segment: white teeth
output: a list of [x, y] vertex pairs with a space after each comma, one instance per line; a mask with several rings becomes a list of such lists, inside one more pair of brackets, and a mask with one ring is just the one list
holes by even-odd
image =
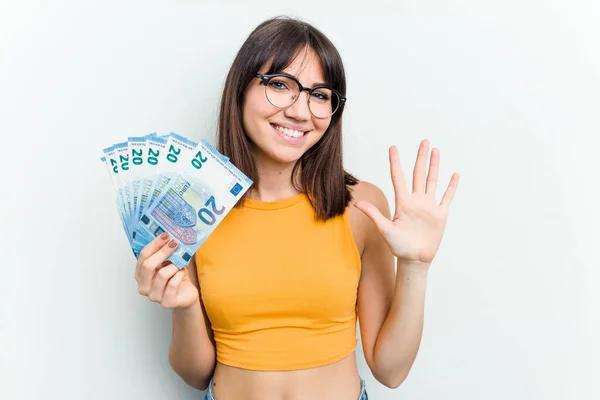
[[275, 129], [291, 137], [299, 137], [303, 136], [304, 132], [294, 130], [275, 125]]

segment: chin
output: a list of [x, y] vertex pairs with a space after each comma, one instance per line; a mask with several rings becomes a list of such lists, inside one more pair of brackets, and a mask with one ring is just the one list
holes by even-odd
[[267, 155], [274, 160], [283, 164], [289, 164], [296, 163], [301, 157], [304, 153], [296, 149], [288, 149], [290, 150], [282, 149], [276, 149]]

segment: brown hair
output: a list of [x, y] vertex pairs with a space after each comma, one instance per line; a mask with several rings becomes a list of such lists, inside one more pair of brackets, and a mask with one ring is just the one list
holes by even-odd
[[[300, 50], [309, 47], [316, 53], [323, 67], [326, 82], [345, 96], [346, 92], [345, 74], [341, 58], [334, 45], [325, 35], [308, 23], [286, 17], [275, 17], [260, 24], [248, 37], [237, 54], [227, 76], [220, 106], [217, 137], [217, 150], [228, 157], [233, 164], [243, 172], [257, 185], [259, 178], [254, 160], [252, 156], [250, 140], [243, 130], [242, 108], [245, 90], [261, 67], [272, 59], [270, 67], [266, 74], [277, 73], [288, 67]], [[315, 219], [323, 221], [341, 215], [352, 198], [351, 192], [348, 187], [358, 183], [358, 179], [344, 170], [342, 155], [342, 117], [344, 105], [342, 104], [332, 117], [328, 128], [321, 139], [305, 153], [295, 165], [292, 172], [292, 177], [296, 176], [298, 167], [301, 167], [298, 191], [309, 194], [309, 199], [315, 211]], [[241, 208], [247, 192], [235, 206]]]

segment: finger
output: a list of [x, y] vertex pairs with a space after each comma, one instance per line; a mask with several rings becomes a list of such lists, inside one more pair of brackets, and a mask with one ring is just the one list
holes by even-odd
[[151, 255], [153, 254], [166, 243], [168, 242], [169, 234], [168, 232], [164, 232], [164, 233], [156, 237], [142, 249], [138, 258], [136, 265], [136, 269], [134, 277], [139, 282], [142, 263]]
[[440, 205], [446, 209], [448, 209], [451, 203], [457, 188], [459, 182], [459, 178], [460, 178], [458, 173], [454, 173], [451, 178], [449, 185], [445, 192], [441, 201]]
[[434, 199], [438, 180], [440, 153], [437, 148], [433, 148], [431, 155], [430, 164], [426, 184], [426, 188], [425, 193], [429, 195]]
[[180, 270], [174, 265], [170, 263], [169, 264], [156, 270], [154, 278], [151, 284], [151, 288], [148, 297], [151, 301], [161, 302], [165, 288], [169, 279], [170, 279]]
[[154, 270], [153, 278], [152, 276], [152, 282], [154, 282], [158, 273], [161, 269], [170, 265], [172, 265], [172, 262], [167, 260], [163, 262]]
[[169, 232], [163, 232], [162, 234], [156, 237], [151, 241], [141, 250], [139, 259], [143, 262], [147, 258], [155, 253], [168, 241], [169, 237]]
[[148, 295], [151, 288], [152, 279], [154, 276], [155, 270], [160, 267], [167, 258], [174, 252], [177, 247], [177, 242], [173, 239], [166, 243], [153, 254], [144, 260], [141, 266], [139, 283], [138, 288], [141, 295]]
[[372, 204], [362, 200], [360, 200], [355, 203], [355, 207], [356, 207], [369, 217], [375, 224], [382, 233], [386, 229], [387, 225], [391, 223], [389, 219], [382, 215], [378, 208]]
[[408, 196], [408, 192], [406, 186], [404, 175], [401, 168], [398, 151], [396, 146], [391, 146], [389, 152], [390, 172], [395, 194], [395, 201], [396, 205], [395, 209], [398, 210], [403, 199], [404, 199]]
[[420, 193], [424, 192], [424, 186], [426, 169], [426, 165], [428, 156], [429, 143], [426, 139], [421, 142], [418, 150], [417, 157], [415, 163], [415, 167], [413, 173], [413, 193]]
[[158, 272], [163, 268], [167, 266], [172, 264], [170, 261], [166, 260], [167, 261], [163, 261], [154, 271], [151, 281], [151, 285], [152, 285], [156, 277]]
[[163, 307], [168, 308], [174, 308], [177, 304], [177, 294], [185, 273], [188, 273], [183, 269], [176, 272], [173, 276], [168, 282], [165, 288], [161, 303]]

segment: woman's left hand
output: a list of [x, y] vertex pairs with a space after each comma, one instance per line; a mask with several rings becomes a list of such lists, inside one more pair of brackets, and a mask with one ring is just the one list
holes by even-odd
[[413, 173], [413, 188], [412, 193], [407, 192], [404, 176], [400, 167], [398, 152], [395, 146], [390, 147], [389, 154], [391, 176], [395, 194], [395, 212], [392, 221], [382, 215], [380, 211], [374, 205], [362, 200], [356, 202], [355, 206], [372, 219], [382, 234], [396, 257], [404, 262], [430, 264], [434, 258], [440, 245], [447, 219], [449, 206], [454, 196], [459, 180], [459, 173], [454, 173], [440, 203], [436, 203], [435, 194], [438, 178], [439, 159], [440, 155], [439, 150], [434, 148], [432, 152], [427, 179], [425, 179], [427, 158], [429, 153], [429, 144], [428, 140], [423, 140], [419, 148]]

